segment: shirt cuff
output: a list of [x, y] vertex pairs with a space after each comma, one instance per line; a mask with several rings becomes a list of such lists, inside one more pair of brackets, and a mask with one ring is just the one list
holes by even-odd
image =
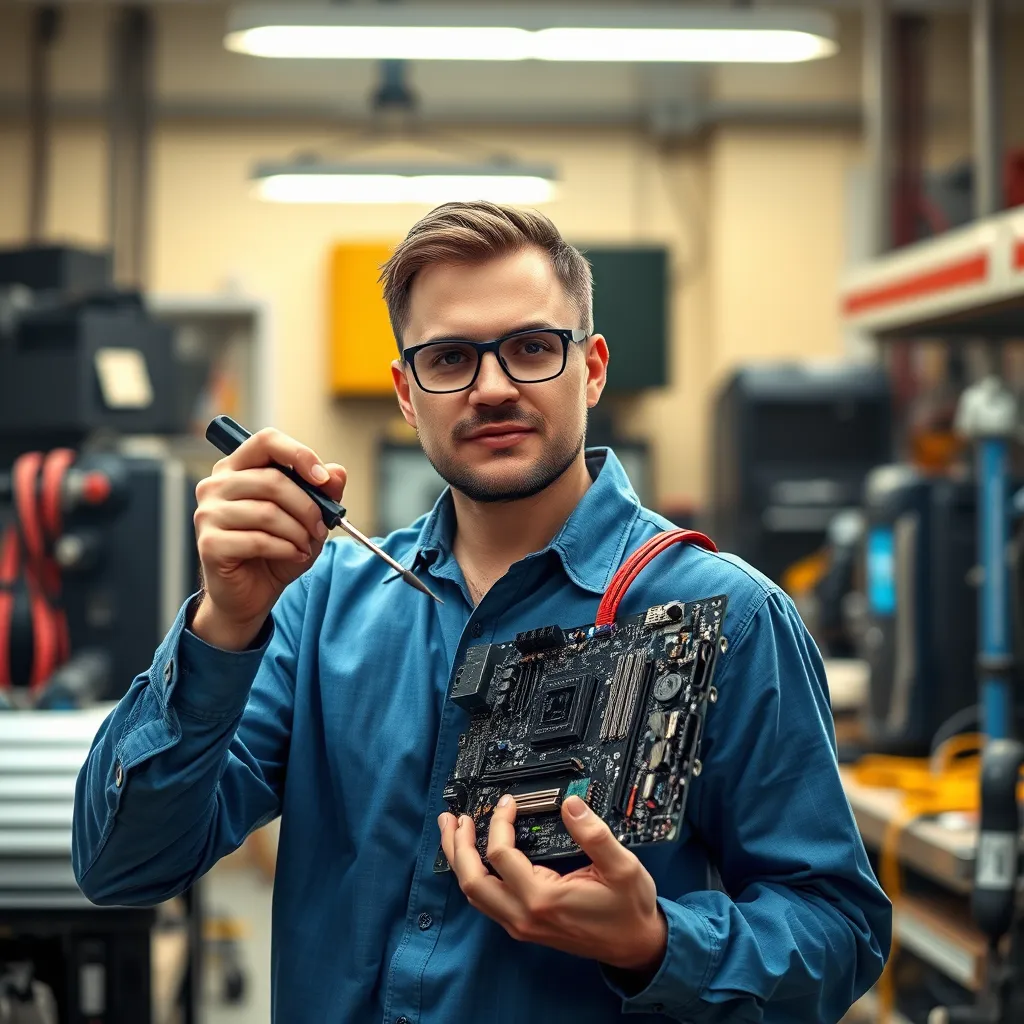
[[189, 630], [186, 625], [194, 601], [200, 597], [194, 594], [182, 607], [170, 631], [158, 650], [152, 669], [152, 680], [158, 687], [162, 685], [164, 704], [193, 717], [211, 720], [230, 720], [241, 714], [246, 705], [251, 687], [274, 632], [273, 624], [264, 627], [258, 638], [260, 645], [241, 652], [230, 652], [211, 646]]
[[657, 972], [648, 984], [640, 991], [626, 990], [624, 973], [601, 965], [606, 984], [623, 1000], [622, 1009], [624, 1013], [662, 1013], [681, 1020], [703, 992], [719, 952], [717, 943], [705, 918], [695, 910], [660, 897], [658, 903], [665, 917], [668, 930], [665, 956]]

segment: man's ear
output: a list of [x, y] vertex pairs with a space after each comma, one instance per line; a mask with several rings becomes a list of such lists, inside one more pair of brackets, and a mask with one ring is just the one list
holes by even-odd
[[394, 387], [400, 408], [404, 418], [411, 427], [416, 428], [416, 415], [411, 401], [409, 377], [404, 363], [396, 358], [391, 365], [391, 369]]
[[607, 368], [610, 356], [606, 338], [598, 333], [588, 338], [585, 357], [586, 363], [586, 386], [587, 408], [594, 408], [598, 403], [607, 381]]

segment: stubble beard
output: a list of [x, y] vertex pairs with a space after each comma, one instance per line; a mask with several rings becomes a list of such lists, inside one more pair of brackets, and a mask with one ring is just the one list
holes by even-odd
[[[446, 483], [472, 501], [482, 503], [513, 502], [533, 497], [548, 488], [564, 475], [575, 462], [583, 448], [585, 440], [585, 425], [577, 435], [564, 435], [547, 441], [535, 463], [520, 473], [499, 483], [491, 483], [458, 461], [454, 453], [454, 447], [459, 441], [453, 441], [453, 448], [445, 450], [431, 450], [418, 431], [419, 442], [427, 459]], [[513, 457], [513, 450], [497, 450], [492, 453], [493, 460]]]

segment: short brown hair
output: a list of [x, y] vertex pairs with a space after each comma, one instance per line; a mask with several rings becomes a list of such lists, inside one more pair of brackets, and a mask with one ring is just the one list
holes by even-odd
[[466, 264], [511, 254], [530, 246], [537, 246], [548, 254], [557, 277], [579, 314], [580, 326], [590, 334], [593, 330], [591, 267], [579, 250], [565, 242], [552, 221], [541, 213], [483, 201], [447, 203], [434, 209], [415, 224], [382, 268], [380, 278], [392, 328], [400, 351], [409, 311], [409, 293], [415, 274], [426, 266], [441, 263]]

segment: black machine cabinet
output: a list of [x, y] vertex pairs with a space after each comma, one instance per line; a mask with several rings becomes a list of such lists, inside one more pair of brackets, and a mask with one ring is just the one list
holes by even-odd
[[955, 713], [976, 703], [977, 589], [971, 582], [971, 571], [976, 563], [976, 488], [973, 482], [924, 477], [908, 466], [888, 466], [875, 471], [866, 482], [864, 556], [865, 608], [863, 626], [859, 628], [861, 653], [870, 666], [869, 699], [864, 713], [868, 746], [877, 751], [906, 754], [927, 754], [937, 729]]
[[32, 960], [35, 977], [53, 990], [61, 1024], [138, 1024], [151, 1019], [151, 975], [150, 936], [156, 915], [153, 909], [39, 909], [19, 912], [0, 908], [0, 926], [17, 934], [17, 939], [0, 939], [0, 961]]
[[821, 367], [791, 364], [768, 364], [739, 369], [717, 395], [709, 444], [712, 470], [709, 531], [721, 548], [737, 554], [777, 581], [788, 566], [823, 546], [829, 521], [842, 509], [860, 506], [864, 478], [870, 469], [891, 459], [890, 387], [882, 368], [849, 365]]
[[[10, 331], [0, 331], [0, 435], [7, 450], [0, 450], [0, 460], [9, 455], [21, 437], [34, 446], [52, 447], [73, 442], [85, 434], [101, 429], [126, 434], [168, 433], [178, 428], [171, 386], [178, 369], [173, 359], [171, 327], [150, 318], [139, 303], [129, 295], [51, 306], [40, 305], [16, 318]], [[134, 378], [120, 385], [122, 393], [112, 402], [101, 386], [101, 372]]]

